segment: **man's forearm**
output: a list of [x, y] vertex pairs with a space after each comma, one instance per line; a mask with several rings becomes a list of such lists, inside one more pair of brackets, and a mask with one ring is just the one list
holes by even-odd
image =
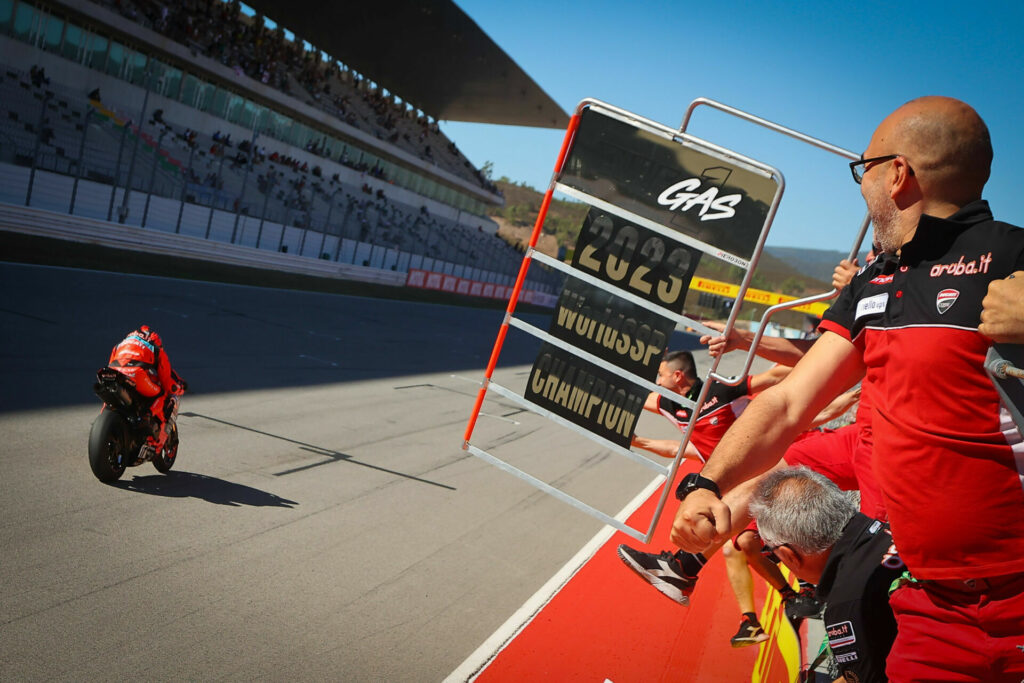
[[[679, 450], [680, 440], [666, 439], [654, 439], [638, 436], [633, 436], [632, 445], [660, 456], [671, 459], [674, 459]], [[693, 446], [692, 442], [688, 442], [685, 452], [685, 457], [703, 461], [697, 449]]]
[[702, 474], [716, 482], [723, 494], [744, 482], [768, 470], [777, 463], [793, 440], [803, 429], [803, 425], [791, 417], [784, 404], [774, 396], [771, 388], [756, 398], [729, 429], [713, 452], [702, 470]]
[[[762, 336], [758, 344], [756, 355], [776, 363], [793, 367], [805, 354], [815, 340], [800, 340], [769, 336]], [[745, 342], [748, 349], [753, 340], [754, 333], [744, 331], [744, 335], [749, 335]]]
[[827, 331], [813, 346], [785, 380], [761, 393], [747, 408], [734, 425], [730, 428], [709, 458], [704, 470], [706, 476], [716, 481], [724, 492], [765, 471], [781, 459], [786, 449], [798, 434], [810, 426], [812, 420], [830, 401], [864, 375], [864, 366], [854, 346], [847, 339]]

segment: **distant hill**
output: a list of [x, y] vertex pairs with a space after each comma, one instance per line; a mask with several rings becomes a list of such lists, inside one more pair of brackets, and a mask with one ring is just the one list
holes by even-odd
[[[833, 268], [846, 255], [840, 252], [782, 247], [768, 247], [759, 262], [752, 284], [756, 288], [798, 296], [826, 291], [830, 286]], [[495, 182], [505, 196], [505, 206], [492, 208], [491, 215], [500, 225], [499, 235], [512, 244], [521, 244], [525, 246], [537, 216], [543, 195], [532, 187], [511, 182], [507, 177]], [[587, 211], [587, 206], [581, 203], [554, 199], [551, 204], [544, 227], [544, 234], [537, 249], [553, 255], [562, 247], [571, 255], [577, 235]], [[700, 276], [732, 282], [739, 282], [738, 270], [712, 258], [702, 258], [697, 272]]]
[[[489, 213], [500, 225], [499, 235], [511, 242], [527, 242], [538, 214], [543, 194], [530, 186], [511, 182], [508, 178], [504, 177], [495, 182], [505, 198], [505, 205], [501, 207], [493, 207]], [[578, 202], [553, 199], [549, 207], [543, 231], [553, 239], [541, 240], [540, 250], [555, 255], [544, 245], [553, 243], [571, 250], [574, 246], [577, 234], [587, 212], [587, 206]]]
[[[848, 252], [790, 247], [784, 247], [766, 246], [765, 252], [775, 258], [784, 262], [794, 269], [810, 277], [826, 282], [831, 281], [833, 271], [837, 263], [848, 256]], [[866, 251], [859, 256], [859, 262], [863, 265], [865, 258]]]

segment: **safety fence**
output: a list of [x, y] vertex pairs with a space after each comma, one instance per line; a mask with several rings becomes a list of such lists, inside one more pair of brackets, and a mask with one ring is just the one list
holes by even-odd
[[[405, 286], [410, 271], [424, 271], [468, 282], [477, 282], [505, 292], [515, 279], [511, 275], [355, 238], [279, 223], [165, 197], [135, 193], [126, 202], [132, 215], [147, 217], [145, 227], [106, 220], [109, 205], [123, 202], [123, 190], [106, 184], [47, 171], [0, 163], [0, 226], [5, 230], [208, 260], [223, 261], [226, 253], [238, 265]], [[23, 206], [30, 181], [33, 187], [30, 207]], [[75, 200], [73, 215], [68, 213], [69, 201]]]

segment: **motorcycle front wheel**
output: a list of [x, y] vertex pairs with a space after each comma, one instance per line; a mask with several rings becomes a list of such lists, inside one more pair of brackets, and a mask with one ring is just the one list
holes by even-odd
[[110, 483], [118, 480], [124, 472], [127, 455], [124, 451], [126, 447], [126, 428], [122, 419], [117, 413], [109, 409], [103, 409], [92, 425], [89, 440], [89, 462], [93, 473], [101, 482]]
[[154, 467], [161, 473], [166, 473], [170, 471], [175, 461], [178, 448], [178, 436], [176, 426], [173, 420], [168, 422], [167, 428], [169, 432], [166, 444], [162, 451], [154, 456], [152, 460]]

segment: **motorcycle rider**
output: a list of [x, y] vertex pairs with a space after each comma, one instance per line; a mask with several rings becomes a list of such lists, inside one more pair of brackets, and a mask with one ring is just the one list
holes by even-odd
[[147, 444], [159, 453], [166, 443], [168, 437], [166, 425], [174, 404], [166, 399], [180, 386], [184, 389], [184, 384], [173, 371], [159, 335], [145, 324], [130, 333], [112, 350], [108, 366], [129, 378], [133, 381], [139, 394], [152, 399], [150, 410], [157, 426], [155, 433], [147, 438]]

